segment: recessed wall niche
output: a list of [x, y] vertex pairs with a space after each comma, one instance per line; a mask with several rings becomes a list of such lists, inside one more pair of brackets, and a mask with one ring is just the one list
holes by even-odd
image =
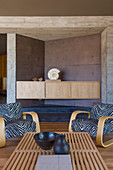
[[[33, 77], [43, 77], [45, 81], [46, 78], [47, 80], [47, 73], [51, 68], [55, 67], [61, 70], [62, 74], [62, 80], [67, 81], [101, 81], [100, 71], [101, 69], [101, 39], [100, 34], [97, 34], [93, 35], [85, 36], [69, 38], [57, 40], [45, 41], [46, 42], [35, 39], [23, 36], [17, 35], [17, 76], [17, 81], [23, 81], [32, 80]], [[42, 104], [68, 105], [69, 106], [92, 106], [92, 103], [100, 100], [66, 100], [68, 99], [62, 100], [40, 100], [36, 99], [38, 100], [18, 100], [22, 102], [22, 106], [28, 106]]]

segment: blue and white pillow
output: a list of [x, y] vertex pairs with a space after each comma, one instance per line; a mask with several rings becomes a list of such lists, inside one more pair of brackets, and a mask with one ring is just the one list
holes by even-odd
[[[113, 116], [113, 105], [112, 104], [98, 103], [94, 103], [91, 110], [91, 119], [98, 120], [99, 120], [100, 117], [105, 116]], [[110, 120], [106, 121], [109, 122], [109, 121]]]
[[22, 111], [20, 103], [11, 103], [7, 104], [1, 104], [0, 107], [0, 116], [4, 118], [6, 124], [7, 123], [15, 120], [22, 119]]

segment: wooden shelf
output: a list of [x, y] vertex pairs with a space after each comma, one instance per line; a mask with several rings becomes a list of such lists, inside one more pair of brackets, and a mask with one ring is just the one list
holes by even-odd
[[44, 99], [45, 97], [45, 82], [41, 81], [43, 82], [33, 81], [17, 81], [17, 99], [37, 99], [39, 98]]
[[100, 99], [100, 82], [96, 81], [51, 81], [44, 81], [40, 82], [36, 81], [17, 81], [17, 99], [54, 99]]

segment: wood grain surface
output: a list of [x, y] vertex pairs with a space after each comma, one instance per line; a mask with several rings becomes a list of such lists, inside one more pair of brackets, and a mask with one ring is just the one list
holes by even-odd
[[52, 81], [45, 81], [41, 82], [33, 81], [35, 82], [29, 81], [17, 81], [17, 99], [36, 99], [40, 98], [43, 99], [100, 99], [100, 82], [98, 81]]
[[17, 99], [32, 99], [45, 98], [45, 82], [31, 81], [17, 81]]
[[[82, 170], [98, 170], [96, 169], [103, 170], [108, 170], [108, 169], [104, 161], [98, 151], [91, 138], [88, 133], [84, 132], [58, 132], [56, 133], [65, 135], [65, 138], [68, 143], [69, 143], [70, 149], [70, 154], [73, 170], [77, 170], [75, 169]], [[34, 139], [34, 134], [36, 134], [36, 132], [30, 133], [26, 133], [12, 154], [3, 168], [3, 170], [21, 170], [34, 170], [36, 169], [36, 165], [39, 155], [54, 155], [53, 148], [49, 150], [44, 150], [39, 147], [39, 145], [37, 145]]]
[[[17, 138], [12, 138], [7, 140], [6, 147], [4, 148], [0, 148], [0, 170], [1, 170], [14, 150], [15, 149], [17, 145], [20, 141], [22, 137], [15, 137]], [[41, 131], [68, 131], [68, 123], [64, 123], [64, 122], [62, 123], [58, 122], [60, 123], [53, 122], [55, 123], [49, 122], [44, 122], [40, 123], [41, 127]], [[99, 151], [107, 166], [109, 170], [112, 170], [113, 168], [113, 155], [112, 151], [113, 149], [113, 145], [109, 146], [111, 147], [105, 148], [99, 147], [96, 145], [98, 150]], [[112, 139], [113, 133], [108, 134], [104, 135], [104, 139], [105, 141], [110, 139], [111, 137]], [[95, 140], [95, 138], [92, 138], [95, 144], [96, 144]]]

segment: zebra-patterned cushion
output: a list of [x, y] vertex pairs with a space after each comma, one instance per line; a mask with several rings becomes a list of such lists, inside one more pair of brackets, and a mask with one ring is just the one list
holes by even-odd
[[[91, 110], [91, 119], [98, 120], [99, 120], [100, 117], [105, 116], [113, 116], [113, 105], [109, 104], [99, 103], [94, 103]], [[109, 122], [110, 122], [110, 120], [106, 121]]]
[[12, 121], [20, 119], [22, 119], [22, 110], [20, 104], [21, 103], [12, 103], [8, 104], [1, 104], [0, 107], [0, 116], [3, 117], [6, 123]]
[[27, 132], [36, 132], [36, 123], [30, 120], [26, 120], [22, 119], [24, 120], [17, 120], [10, 123], [6, 123], [8, 124], [5, 126], [6, 139], [18, 136], [22, 136]]
[[[79, 132], [87, 132], [91, 135], [89, 136], [93, 136], [96, 137], [97, 131], [98, 121], [90, 119], [76, 119], [72, 121], [72, 130]], [[109, 133], [113, 131], [113, 125], [110, 123], [105, 123], [104, 128], [103, 134]]]

